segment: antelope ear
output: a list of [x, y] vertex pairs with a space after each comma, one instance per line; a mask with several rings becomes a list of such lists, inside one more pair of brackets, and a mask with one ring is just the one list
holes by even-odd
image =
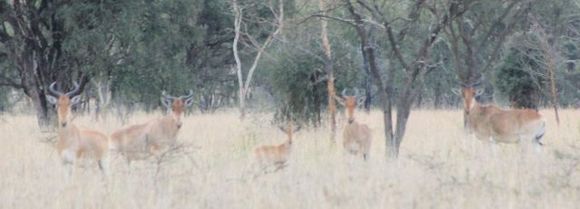
[[51, 95], [46, 95], [46, 98], [49, 103], [53, 104], [57, 104], [58, 100], [57, 98]]
[[287, 132], [286, 128], [282, 126], [278, 126], [279, 130], [280, 130], [285, 133], [287, 133]]
[[185, 100], [185, 105], [189, 107], [190, 106], [193, 104], [193, 97], [190, 97]]
[[357, 107], [359, 107], [363, 105], [364, 105], [364, 103], [366, 99], [366, 97], [364, 96], [360, 97], [357, 99]]
[[479, 96], [483, 94], [484, 93], [484, 89], [477, 89], [475, 93], [476, 96]]
[[461, 89], [454, 88], [450, 90], [453, 92], [451, 93], [454, 93], [456, 95], [461, 96], [462, 94], [460, 90]]
[[72, 106], [80, 102], [81, 97], [80, 95], [76, 95], [78, 96], [74, 96], [71, 100], [71, 104], [70, 105]]
[[169, 108], [171, 107], [172, 99], [167, 97], [161, 97], [161, 102], [165, 107]]
[[302, 126], [300, 126], [296, 127], [293, 131], [293, 132], [297, 132], [301, 130]]
[[334, 98], [340, 105], [345, 106], [344, 102], [344, 98], [343, 98], [339, 96], [336, 96], [335, 94]]

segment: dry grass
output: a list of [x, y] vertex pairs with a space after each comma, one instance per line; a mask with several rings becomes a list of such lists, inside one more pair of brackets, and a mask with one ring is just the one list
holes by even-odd
[[[462, 130], [462, 120], [460, 111], [437, 111], [417, 110], [412, 113], [400, 158], [395, 161], [385, 161], [380, 112], [374, 112], [370, 115], [359, 114], [359, 121], [367, 123], [373, 131], [373, 145], [369, 163], [344, 154], [340, 145], [329, 145], [327, 130], [303, 130], [296, 134], [289, 166], [278, 172], [251, 177], [250, 152], [258, 144], [282, 143], [286, 136], [268, 123], [270, 115], [251, 116], [244, 125], [239, 121], [235, 112], [210, 115], [194, 115], [186, 118], [178, 140], [184, 144], [184, 150], [159, 166], [154, 160], [136, 162], [129, 168], [122, 159], [113, 158], [107, 177], [103, 177], [92, 162], [87, 162], [77, 169], [72, 179], [64, 179], [64, 170], [54, 149], [46, 140], [55, 137], [55, 133], [42, 133], [36, 128], [34, 116], [1, 116], [0, 125], [0, 173], [0, 208], [263, 208], [576, 208], [580, 203], [580, 112], [576, 110], [562, 110], [561, 115], [562, 124], [557, 128], [550, 110], [543, 111], [548, 120], [548, 131], [544, 140], [545, 146], [541, 153], [525, 152], [516, 145], [490, 145], [465, 136]], [[119, 124], [115, 119], [96, 123], [86, 117], [78, 117], [75, 123], [111, 133]], [[155, 115], [137, 114], [130, 122], [144, 121]]]

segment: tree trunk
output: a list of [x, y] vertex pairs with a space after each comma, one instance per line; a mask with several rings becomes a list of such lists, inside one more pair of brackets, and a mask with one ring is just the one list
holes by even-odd
[[36, 113], [36, 116], [38, 124], [41, 130], [48, 130], [50, 127], [50, 121], [47, 104], [46, 98], [44, 92], [43, 92], [36, 89], [30, 91], [32, 103]]
[[239, 105], [240, 115], [240, 119], [243, 120], [245, 119], [246, 111], [245, 95], [243, 87], [239, 89]]
[[267, 47], [271, 44], [274, 39], [283, 29], [284, 13], [283, 0], [278, 3], [279, 14], [275, 14], [274, 8], [270, 8], [273, 13], [276, 19], [275, 29], [258, 48], [257, 52], [254, 58], [252, 65], [249, 69], [245, 81], [243, 77], [242, 64], [240, 60], [238, 50], [238, 43], [240, 38], [241, 28], [241, 24], [243, 20], [243, 16], [242, 9], [238, 7], [237, 0], [232, 0], [232, 3], [234, 15], [234, 30], [235, 34], [233, 42], [233, 53], [235, 60], [236, 65], [235, 65], [238, 78], [239, 92], [239, 99], [240, 117], [242, 121], [245, 117], [246, 111], [246, 102], [245, 100], [255, 71], [260, 60], [261, 56]]
[[409, 78], [405, 85], [403, 90], [400, 95], [397, 104], [397, 119], [396, 128], [393, 140], [387, 150], [390, 156], [394, 158], [398, 156], [401, 143], [403, 139], [406, 129], [406, 125], [411, 112], [411, 107], [418, 93], [420, 86], [416, 83], [416, 79], [412, 78]]
[[[334, 81], [334, 72], [332, 60], [332, 54], [330, 42], [328, 38], [327, 24], [327, 20], [325, 18], [321, 18], [321, 36], [322, 44], [325, 56], [324, 57], [324, 67], [328, 77], [327, 83], [328, 99], [328, 107], [330, 118], [330, 130], [331, 128], [330, 139], [334, 144], [336, 135], [336, 103], [335, 99], [336, 93]], [[319, 0], [319, 8], [323, 15], [325, 15], [326, 7], [325, 0]]]
[[25, 92], [27, 96], [31, 99], [33, 107], [36, 113], [37, 122], [40, 129], [45, 130], [49, 129], [50, 122], [45, 94], [42, 87], [43, 83], [39, 76], [40, 73], [43, 72], [40, 68], [37, 61], [34, 56], [35, 52], [32, 48], [27, 42], [24, 46], [24, 50], [19, 53], [18, 61], [17, 61], [19, 70], [21, 73], [21, 82]]
[[331, 128], [330, 139], [331, 143], [335, 143], [337, 125], [336, 120], [336, 103], [335, 99], [336, 93], [334, 82], [334, 74], [331, 70], [328, 74], [327, 88], [328, 94], [328, 107], [330, 119], [330, 130]]
[[441, 89], [441, 85], [440, 83], [436, 83], [434, 89], [434, 100], [433, 105], [435, 109], [440, 109], [441, 107], [441, 93], [442, 95]]
[[345, 1], [346, 4], [351, 15], [355, 21], [354, 27], [356, 28], [359, 38], [361, 42], [361, 48], [363, 55], [368, 61], [369, 66], [369, 70], [374, 80], [374, 83], [378, 89], [378, 95], [381, 109], [383, 113], [383, 118], [385, 141], [385, 145], [388, 151], [392, 144], [393, 138], [392, 107], [392, 102], [388, 96], [392, 93], [392, 89], [390, 86], [392, 82], [389, 82], [390, 78], [390, 75], [387, 75], [387, 85], [384, 85], [381, 74], [377, 66], [374, 48], [369, 44], [368, 37], [367, 33], [364, 27], [364, 23], [360, 15], [355, 11], [353, 6], [350, 1]]
[[364, 82], [365, 89], [365, 93], [364, 108], [367, 113], [370, 113], [370, 110], [372, 102], [372, 94], [371, 90], [372, 84], [372, 80], [371, 73], [369, 67], [369, 63], [368, 58], [365, 54], [365, 49], [366, 45], [361, 42], [361, 50], [363, 61], [363, 71], [365, 74], [365, 84]]

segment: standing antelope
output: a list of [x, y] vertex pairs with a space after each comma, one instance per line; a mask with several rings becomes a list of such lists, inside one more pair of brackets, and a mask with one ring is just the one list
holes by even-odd
[[293, 130], [292, 122], [288, 122], [288, 124], [286, 128], [279, 127], [281, 131], [285, 132], [288, 137], [287, 141], [281, 144], [277, 145], [265, 145], [258, 147], [254, 150], [254, 155], [257, 162], [264, 166], [269, 166], [273, 165], [278, 170], [284, 167], [289, 158], [291, 152], [292, 142], [293, 133], [297, 132], [302, 128], [299, 126]]
[[484, 92], [478, 89], [477, 92], [473, 86], [468, 86], [463, 88], [462, 92], [464, 99], [465, 107], [465, 111], [467, 118], [467, 126], [476, 136], [479, 140], [490, 140], [494, 142], [509, 143], [517, 143], [521, 141], [530, 140], [538, 145], [542, 145], [541, 140], [545, 132], [545, 121], [540, 113], [535, 110], [529, 109], [523, 109], [505, 110], [493, 105], [480, 105], [475, 98]]
[[346, 88], [342, 92], [342, 98], [338, 97], [334, 98], [342, 105], [346, 107], [347, 111], [348, 121], [344, 128], [343, 135], [343, 147], [350, 153], [355, 155], [362, 154], [364, 160], [368, 160], [371, 144], [371, 132], [368, 126], [359, 122], [355, 121], [354, 115], [354, 111], [358, 104], [362, 104], [363, 97], [358, 98], [358, 89], [355, 89], [355, 94], [351, 96], [346, 95]]
[[182, 125], [182, 118], [186, 108], [192, 105], [193, 101], [193, 91], [190, 90], [188, 95], [185, 96], [175, 97], [168, 95], [164, 92], [162, 94], [161, 103], [167, 108], [169, 113], [165, 116], [151, 120], [142, 124], [127, 126], [115, 131], [111, 135], [110, 149], [118, 151], [126, 157], [129, 163], [133, 160], [144, 159], [150, 156], [159, 154], [159, 150], [167, 146], [171, 147], [175, 144], [178, 132]]
[[74, 88], [72, 91], [65, 93], [55, 90], [56, 81], [49, 86], [49, 91], [56, 96], [48, 95], [46, 96], [47, 100], [56, 106], [58, 117], [58, 135], [57, 150], [62, 159], [63, 164], [74, 166], [77, 159], [83, 156], [92, 155], [97, 161], [100, 170], [103, 171], [102, 158], [107, 149], [108, 139], [106, 135], [98, 131], [87, 129], [82, 129], [72, 124], [71, 107], [80, 101], [79, 85], [74, 81]]

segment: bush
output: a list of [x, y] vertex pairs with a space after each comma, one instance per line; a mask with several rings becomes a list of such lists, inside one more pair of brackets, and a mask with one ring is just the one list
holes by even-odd
[[538, 65], [537, 60], [541, 59], [540, 52], [532, 49], [520, 46], [512, 46], [509, 50], [507, 55], [504, 59], [503, 63], [496, 72], [496, 77], [495, 81], [497, 88], [501, 94], [507, 98], [513, 108], [532, 108], [537, 109], [541, 99], [542, 91], [545, 81], [539, 75], [545, 74], [545, 69], [543, 69]]

